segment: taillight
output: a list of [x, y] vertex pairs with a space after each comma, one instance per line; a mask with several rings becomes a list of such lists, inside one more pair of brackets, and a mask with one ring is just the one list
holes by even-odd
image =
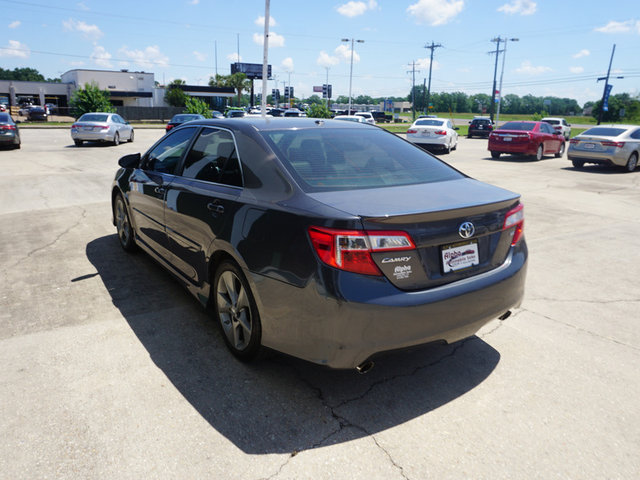
[[612, 146], [618, 148], [623, 148], [625, 144], [625, 142], [617, 142], [607, 141], [603, 141], [601, 142], [602, 146]]
[[168, 124], [167, 123], [166, 130], [167, 131], [168, 131], [173, 128], [174, 125]]
[[79, 124], [73, 124], [71, 128], [74, 129], [78, 129], [80, 128]]
[[102, 130], [108, 130], [110, 128], [107, 124], [106, 126], [100, 126], [94, 127], [94, 129], [96, 128], [100, 128]]
[[575, 138], [571, 138], [569, 141], [570, 144], [576, 144], [580, 143], [580, 140], [579, 140]]
[[515, 246], [519, 241], [522, 236], [523, 232], [524, 222], [524, 213], [522, 204], [518, 204], [516, 207], [511, 210], [506, 214], [503, 226], [503, 230], [506, 230], [515, 226], [515, 228], [511, 242], [511, 246]]
[[371, 252], [398, 251], [415, 249], [415, 245], [407, 233], [396, 231], [374, 231], [352, 230], [340, 230], [314, 226], [307, 229], [313, 246], [319, 258], [327, 265], [343, 270], [356, 273], [381, 276], [382, 274], [371, 257]]
[[444, 130], [438, 130], [440, 131], [435, 131], [434, 134], [439, 135], [445, 135], [448, 133]]
[[16, 130], [16, 127], [13, 125], [2, 125], [0, 128], [2, 130]]
[[413, 129], [410, 129], [405, 133], [409, 134], [413, 134], [417, 133], [417, 130]]

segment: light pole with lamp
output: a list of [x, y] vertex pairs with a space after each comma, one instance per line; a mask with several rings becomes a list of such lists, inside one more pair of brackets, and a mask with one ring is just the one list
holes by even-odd
[[364, 43], [364, 40], [355, 40], [354, 38], [348, 39], [349, 38], [344, 38], [340, 40], [343, 42], [351, 42], [351, 48], [350, 73], [349, 94], [348, 115], [351, 115], [352, 95], [352, 82], [353, 64], [354, 46], [354, 42], [360, 43]]
[[508, 39], [504, 39], [503, 60], [501, 70], [500, 82], [499, 86], [498, 101], [496, 119], [496, 125], [499, 120], [500, 111], [502, 98], [502, 86], [504, 70], [505, 61], [507, 48], [507, 42], [509, 41], [516, 42], [520, 40], [517, 38], [510, 38]]

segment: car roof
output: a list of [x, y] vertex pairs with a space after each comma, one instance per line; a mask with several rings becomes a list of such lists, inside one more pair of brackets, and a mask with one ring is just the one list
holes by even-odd
[[[275, 117], [268, 115], [264, 116], [260, 115], [250, 117], [217, 119], [195, 120], [188, 123], [191, 127], [192, 125], [213, 126], [223, 128], [232, 128], [238, 130], [243, 130], [250, 129], [263, 131], [289, 129], [308, 128], [315, 128], [322, 126], [344, 128], [346, 123], [340, 120], [313, 118], [307, 117]], [[364, 123], [351, 122], [352, 128], [376, 129], [379, 127]]]

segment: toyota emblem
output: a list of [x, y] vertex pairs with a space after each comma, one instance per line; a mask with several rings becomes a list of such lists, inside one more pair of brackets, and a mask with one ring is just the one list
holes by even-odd
[[473, 236], [475, 232], [475, 228], [472, 222], [465, 222], [460, 225], [459, 230], [459, 235], [463, 238], [469, 238]]

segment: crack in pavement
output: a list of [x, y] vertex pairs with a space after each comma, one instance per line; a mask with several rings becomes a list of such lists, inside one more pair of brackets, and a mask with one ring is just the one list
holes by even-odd
[[12, 269], [30, 258], [35, 254], [40, 251], [44, 250], [52, 246], [58, 242], [61, 238], [72, 230], [79, 226], [83, 220], [87, 215], [87, 211], [85, 208], [81, 208], [82, 212], [80, 218], [72, 225], [67, 228], [62, 232], [56, 236], [53, 240], [44, 246], [38, 247], [30, 251], [23, 257], [18, 260], [13, 264], [6, 268], [8, 270]]
[[[401, 378], [412, 377], [422, 370], [436, 366], [453, 357], [461, 349], [470, 342], [476, 341], [491, 335], [502, 327], [503, 321], [499, 321], [497, 326], [480, 337], [474, 336], [463, 340], [448, 353], [429, 363], [415, 367], [411, 372], [397, 375], [374, 382], [360, 395], [342, 401], [335, 405], [331, 405], [325, 398], [321, 388], [314, 385], [295, 367], [290, 367], [302, 382], [315, 392], [316, 397], [329, 412], [338, 425], [334, 430], [307, 448], [302, 448], [291, 453], [276, 472], [265, 480], [270, 480], [276, 478], [295, 456], [304, 451], [318, 448], [346, 428], [358, 429], [372, 439], [375, 444], [387, 457], [391, 463], [405, 479], [409, 480], [402, 466], [396, 462], [392, 456], [378, 441], [375, 435], [364, 427], [353, 423], [344, 416], [339, 414], [336, 410], [350, 403], [361, 400], [369, 394], [374, 388]], [[514, 316], [520, 314], [519, 310]]]

